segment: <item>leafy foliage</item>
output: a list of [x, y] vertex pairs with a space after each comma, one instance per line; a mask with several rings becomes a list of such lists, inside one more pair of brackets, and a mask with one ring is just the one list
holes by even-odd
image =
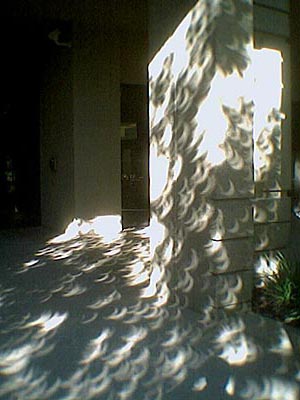
[[264, 277], [264, 286], [261, 290], [260, 295], [261, 299], [259, 307], [262, 311], [264, 310], [275, 317], [286, 322], [300, 321], [300, 261], [287, 259], [282, 253], [278, 253], [277, 258], [277, 271], [265, 276]]

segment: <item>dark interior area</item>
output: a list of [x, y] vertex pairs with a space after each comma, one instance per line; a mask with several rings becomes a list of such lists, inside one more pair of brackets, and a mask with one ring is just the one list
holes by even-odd
[[[1, 21], [0, 32], [3, 39], [2, 48], [0, 107], [0, 228], [35, 226], [41, 225], [40, 162], [40, 94], [42, 89], [43, 75], [47, 69], [47, 65], [51, 62], [51, 55], [57, 45], [48, 38], [49, 32], [58, 27], [64, 32], [69, 32], [65, 25], [55, 22], [32, 20], [28, 18], [20, 18], [12, 17]], [[121, 110], [121, 155], [122, 169], [121, 174], [122, 196], [122, 209], [123, 227], [146, 225], [149, 221], [149, 179], [148, 164], [149, 160], [148, 151], [149, 144], [148, 119], [148, 101], [147, 86], [139, 84], [122, 84], [120, 104]]]
[[37, 25], [17, 20], [1, 21], [0, 30], [2, 39], [1, 53], [2, 51], [1, 74], [0, 110], [0, 203], [0, 227], [23, 226], [36, 225], [40, 224], [40, 177], [39, 154], [39, 98], [41, 69], [44, 57], [43, 38]]
[[147, 87], [144, 85], [128, 85], [123, 84], [121, 87], [121, 155], [122, 193], [122, 211], [123, 227], [147, 225], [149, 221], [149, 193], [148, 189], [149, 175], [148, 168], [149, 158], [148, 151], [149, 145], [148, 122], [148, 110]]
[[51, 62], [53, 53], [56, 49], [56, 45], [53, 40], [49, 40], [49, 33], [58, 27], [65, 32], [71, 32], [65, 28], [68, 24], [47, 20], [32, 20], [27, 17], [21, 18], [11, 17], [1, 21], [0, 34], [3, 39], [1, 48], [2, 56], [2, 61], [0, 69], [0, 82], [1, 86], [0, 101], [0, 228], [36, 226], [41, 225], [40, 172], [40, 97], [42, 89], [43, 75], [47, 72], [47, 67]]

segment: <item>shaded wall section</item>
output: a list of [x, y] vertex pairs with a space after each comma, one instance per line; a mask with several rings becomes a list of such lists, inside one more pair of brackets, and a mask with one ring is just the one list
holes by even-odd
[[74, 217], [74, 168], [73, 125], [72, 55], [72, 51], [70, 48], [60, 47], [49, 41], [45, 70], [42, 82], [41, 96], [41, 203], [42, 225], [62, 229]]
[[[100, 2], [95, 0], [87, 1], [61, 2], [57, 0], [43, 2], [36, 0], [25, 2], [15, 0], [3, 5], [4, 15], [36, 21], [42, 26], [46, 41], [52, 29], [63, 27], [65, 23], [72, 23], [73, 28], [72, 37], [68, 36], [67, 42], [71, 40], [71, 47], [55, 46], [53, 40], [51, 43], [56, 49], [47, 62], [44, 77], [44, 87], [41, 102], [42, 134], [41, 139], [42, 225], [55, 225], [62, 228], [75, 217], [88, 218], [101, 214], [121, 213], [121, 184], [120, 117], [120, 83], [140, 84], [146, 82], [145, 64], [147, 43], [147, 24], [145, 16], [147, 7], [146, 0], [110, 1]], [[49, 166], [50, 159], [54, 159], [54, 172]], [[64, 32], [59, 40], [64, 41], [65, 37]], [[119, 70], [121, 66], [123, 72], [121, 77]], [[121, 63], [119, 56], [121, 45]]]
[[[145, 85], [147, 84], [147, 71], [148, 49], [148, 36], [146, 31], [136, 31], [133, 26], [131, 31], [120, 31], [120, 81], [122, 84]], [[144, 22], [146, 25], [146, 20]]]
[[291, 90], [292, 88], [292, 141], [293, 159], [295, 163], [294, 176], [294, 190], [295, 202], [297, 205], [297, 210], [299, 213], [300, 195], [300, 134], [299, 136], [300, 128], [300, 62], [299, 58], [300, 46], [300, 32], [299, 28], [300, 10], [300, 3], [296, 1], [291, 1], [291, 41], [292, 49], [291, 47], [292, 72], [291, 70], [293, 84]]
[[11, 226], [38, 225], [40, 220], [40, 194], [39, 119], [39, 97], [40, 71], [43, 60], [43, 42], [39, 27], [31, 21], [22, 21], [12, 18], [1, 18], [1, 36], [6, 38], [1, 47], [0, 85], [1, 89], [0, 96], [0, 221], [0, 227]]
[[103, 30], [97, 23], [75, 22], [73, 68], [74, 96], [74, 164], [75, 210], [76, 217], [91, 218], [98, 215], [113, 214], [121, 214], [121, 190], [120, 179], [121, 175], [120, 156], [120, 137], [119, 133], [120, 119], [119, 53], [118, 38], [114, 31]]
[[254, 27], [255, 31], [265, 32], [277, 36], [285, 37], [289, 37], [290, 30], [289, 23], [289, 18], [290, 4], [295, 3], [295, 1], [285, 0], [254, 0]]

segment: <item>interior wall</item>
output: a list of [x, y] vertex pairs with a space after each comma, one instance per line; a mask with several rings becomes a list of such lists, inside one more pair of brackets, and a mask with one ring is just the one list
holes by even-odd
[[147, 73], [148, 51], [148, 36], [146, 31], [138, 32], [132, 31], [120, 32], [120, 82], [123, 84], [130, 84], [135, 85], [142, 84], [147, 85]]
[[47, 53], [46, 64], [42, 80], [41, 95], [41, 138], [40, 142], [41, 150], [41, 203], [42, 225], [54, 228], [63, 229], [70, 221], [74, 215], [74, 182], [73, 123], [72, 56], [71, 48], [65, 47], [61, 47], [49, 41], [49, 48]]
[[119, 66], [119, 47], [117, 34], [113, 31], [101, 29], [101, 24], [77, 21], [74, 25], [73, 72], [74, 89], [73, 93], [74, 121], [74, 164], [75, 216], [83, 218], [92, 218], [98, 215], [121, 214], [121, 178], [120, 133], [120, 89]]

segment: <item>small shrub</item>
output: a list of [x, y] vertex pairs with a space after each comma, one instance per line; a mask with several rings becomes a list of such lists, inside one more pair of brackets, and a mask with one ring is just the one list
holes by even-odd
[[300, 261], [289, 261], [282, 253], [278, 253], [277, 258], [277, 270], [263, 277], [264, 285], [259, 291], [260, 295], [259, 304], [256, 304], [257, 308], [274, 317], [289, 323], [297, 321], [300, 322]]

